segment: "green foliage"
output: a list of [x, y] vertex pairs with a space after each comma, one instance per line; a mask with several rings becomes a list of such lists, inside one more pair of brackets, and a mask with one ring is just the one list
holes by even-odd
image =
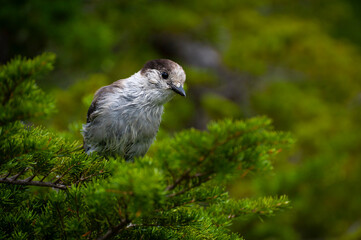
[[0, 101], [0, 125], [18, 120], [22, 120], [24, 121], [47, 116], [54, 111], [54, 107], [53, 102], [50, 96], [44, 94], [35, 83], [35, 79], [49, 71], [52, 70], [52, 65], [56, 55], [48, 53], [37, 57], [32, 60], [24, 60], [19, 57], [16, 58], [6, 65], [1, 67], [0, 72], [0, 90], [1, 94]]
[[[136, 159], [134, 163], [121, 161], [123, 159], [105, 159], [94, 154], [89, 156], [83, 152], [80, 144], [41, 127], [24, 124], [21, 120], [37, 119], [41, 114], [18, 115], [10, 113], [23, 109], [20, 105], [13, 106], [0, 128], [0, 200], [0, 235], [2, 239], [78, 239], [83, 237], [105, 239], [113, 237], [117, 239], [181, 239], [243, 239], [237, 234], [231, 233], [228, 228], [234, 219], [240, 218], [245, 219], [253, 216], [267, 217], [290, 207], [286, 196], [254, 199], [231, 199], [224, 186], [235, 178], [251, 173], [262, 173], [271, 169], [271, 161], [278, 152], [292, 143], [289, 134], [274, 131], [270, 124], [270, 120], [264, 117], [240, 121], [225, 120], [209, 124], [206, 132], [193, 129], [181, 132], [157, 142], [153, 149], [152, 156]], [[54, 55], [43, 55], [32, 60], [14, 60], [2, 69], [1, 76], [11, 85], [14, 92], [23, 92], [22, 87], [30, 97], [40, 91], [34, 84], [34, 77], [43, 71], [34, 62], [51, 68]], [[23, 100], [29, 112], [40, 112], [39, 101], [43, 104], [44, 112], [55, 105], [43, 92], [37, 99], [25, 97]], [[1, 88], [1, 98], [8, 93], [8, 88]], [[13, 101], [17, 102], [23, 95], [13, 94]], [[14, 71], [24, 69], [33, 74], [24, 75], [23, 71]], [[81, 96], [82, 90], [76, 88]], [[31, 116], [23, 119], [20, 116]]]

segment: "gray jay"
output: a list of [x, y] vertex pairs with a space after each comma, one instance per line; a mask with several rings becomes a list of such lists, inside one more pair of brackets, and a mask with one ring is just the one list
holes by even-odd
[[176, 93], [182, 96], [186, 95], [183, 87], [186, 77], [185, 73], [182, 67], [173, 61], [166, 59], [158, 59], [147, 62], [142, 69], [128, 78], [119, 80], [107, 86], [100, 88], [95, 94], [92, 102], [87, 114], [87, 123], [83, 125], [82, 133], [84, 138], [84, 148], [86, 153], [89, 154], [96, 152], [106, 156], [121, 156], [127, 161], [131, 160], [135, 157], [144, 156], [154, 140], [159, 128], [163, 111], [163, 105], [170, 100]]

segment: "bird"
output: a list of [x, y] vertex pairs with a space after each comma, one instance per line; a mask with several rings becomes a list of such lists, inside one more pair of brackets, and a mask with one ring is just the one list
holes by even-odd
[[115, 157], [119, 156], [127, 161], [133, 161], [137, 157], [143, 157], [147, 152], [156, 137], [161, 121], [162, 114], [164, 109], [163, 105], [169, 101], [176, 95], [186, 96], [184, 85], [186, 78], [185, 72], [181, 66], [172, 60], [166, 59], [157, 59], [146, 62], [140, 70], [128, 78], [115, 81], [111, 84], [100, 88], [94, 95], [92, 102], [87, 113], [87, 122], [83, 125], [82, 132], [84, 143], [84, 150], [89, 155], [95, 152], [106, 157], [110, 156]]

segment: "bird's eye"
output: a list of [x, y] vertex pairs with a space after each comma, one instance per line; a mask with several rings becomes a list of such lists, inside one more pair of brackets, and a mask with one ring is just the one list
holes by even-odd
[[162, 72], [162, 75], [161, 75], [163, 79], [167, 79], [168, 77], [168, 73], [164, 72]]

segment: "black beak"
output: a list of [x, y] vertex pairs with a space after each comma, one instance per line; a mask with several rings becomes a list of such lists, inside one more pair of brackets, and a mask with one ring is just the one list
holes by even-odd
[[180, 95], [185, 97], [186, 95], [185, 91], [182, 87], [178, 87], [172, 84], [169, 84], [169, 85], [173, 91]]

